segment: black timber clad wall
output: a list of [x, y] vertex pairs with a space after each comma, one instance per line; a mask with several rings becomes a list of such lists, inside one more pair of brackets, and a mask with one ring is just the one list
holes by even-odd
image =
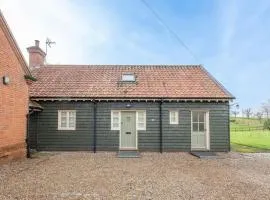
[[[37, 143], [40, 150], [92, 150], [93, 146], [93, 102], [67, 102], [63, 101], [59, 102], [49, 102], [38, 102], [45, 108], [42, 112], [38, 114], [38, 121], [36, 116], [32, 116], [30, 126], [31, 140], [31, 147], [35, 147], [35, 131], [37, 134]], [[196, 109], [200, 110], [202, 109], [209, 110], [210, 126], [210, 147], [212, 151], [229, 151], [229, 112], [227, 103], [163, 103], [162, 107], [163, 119], [163, 147], [164, 151], [190, 151], [191, 129], [191, 110]], [[117, 151], [119, 147], [119, 131], [111, 131], [111, 110], [128, 110], [126, 106], [127, 102], [97, 102], [97, 151], [104, 150], [113, 150]], [[159, 137], [159, 103], [150, 102], [146, 103], [138, 102], [140, 103], [131, 103], [132, 107], [128, 109], [131, 110], [146, 110], [147, 119], [146, 131], [138, 131], [138, 146], [139, 150], [154, 151], [159, 151], [159, 146], [160, 142]], [[73, 109], [77, 110], [76, 123], [76, 131], [57, 131], [58, 115], [58, 110]], [[169, 110], [179, 109], [179, 125], [169, 125]]]
[[131, 103], [132, 107], [130, 108], [126, 108], [127, 103], [123, 102], [113, 103], [101, 102], [97, 104], [97, 150], [103, 150], [110, 149], [119, 150], [119, 131], [111, 131], [111, 110], [146, 110], [147, 120], [147, 131], [138, 131], [138, 148], [141, 150], [145, 149], [153, 151], [158, 151], [159, 145], [159, 103]]
[[29, 131], [29, 136], [30, 148], [35, 149], [36, 149], [36, 145], [37, 143], [36, 138], [37, 140], [36, 136], [37, 128], [37, 114], [39, 113], [35, 112], [30, 115]]
[[[230, 144], [229, 141], [229, 116], [228, 103], [164, 103], [163, 106], [163, 146], [165, 151], [190, 151], [191, 147], [191, 110], [204, 110], [209, 111], [209, 118], [210, 140], [210, 151], [229, 151]], [[169, 110], [179, 110], [179, 125], [169, 125]]]
[[[38, 113], [37, 128], [37, 149], [40, 150], [91, 150], [93, 146], [93, 104], [86, 102], [67, 102], [63, 101], [57, 102], [58, 101], [51, 102], [45, 101], [47, 102], [39, 102], [44, 109], [42, 112]], [[76, 110], [76, 130], [58, 130], [58, 110]], [[31, 135], [35, 135], [33, 132]]]

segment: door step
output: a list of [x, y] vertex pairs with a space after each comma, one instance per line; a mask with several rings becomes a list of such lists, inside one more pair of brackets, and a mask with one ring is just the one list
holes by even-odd
[[140, 158], [140, 155], [138, 151], [136, 150], [137, 151], [131, 150], [120, 150], [117, 155], [118, 158]]
[[193, 151], [191, 152], [190, 153], [190, 154], [201, 159], [214, 159], [218, 158], [218, 156], [215, 152], [205, 151]]

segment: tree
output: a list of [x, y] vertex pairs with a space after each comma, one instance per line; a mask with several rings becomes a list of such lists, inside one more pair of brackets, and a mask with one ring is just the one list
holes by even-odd
[[267, 119], [264, 123], [264, 129], [266, 129], [270, 130], [270, 119]]
[[267, 119], [269, 119], [270, 111], [270, 100], [269, 98], [267, 102], [262, 104], [262, 109], [264, 114], [265, 112]]
[[239, 112], [235, 110], [236, 111], [232, 111], [232, 114], [234, 115], [235, 119], [239, 113]]
[[251, 108], [246, 108], [248, 109], [243, 109], [242, 111], [243, 115], [244, 115], [248, 118], [250, 118], [251, 114], [252, 116], [252, 112]]
[[263, 112], [256, 112], [255, 115], [257, 117], [261, 124], [261, 122], [263, 114]]

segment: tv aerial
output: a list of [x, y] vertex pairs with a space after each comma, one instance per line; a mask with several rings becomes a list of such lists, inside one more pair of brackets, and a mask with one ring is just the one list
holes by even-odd
[[47, 56], [48, 47], [51, 48], [52, 46], [52, 45], [56, 44], [56, 42], [51, 40], [52, 39], [46, 38], [46, 54]]

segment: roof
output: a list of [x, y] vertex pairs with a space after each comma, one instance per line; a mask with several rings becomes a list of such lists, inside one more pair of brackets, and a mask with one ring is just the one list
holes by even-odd
[[[46, 98], [52, 97], [87, 98], [137, 98], [177, 98], [181, 99], [194, 98], [217, 98], [228, 99], [235, 98], [217, 81], [200, 65], [82, 65], [48, 65], [33, 70], [32, 73], [38, 80], [30, 86], [30, 96]], [[136, 76], [136, 83], [125, 83], [121, 82], [121, 75], [126, 72], [133, 72]]]
[[43, 110], [43, 107], [41, 105], [34, 101], [30, 100], [29, 103], [29, 108], [33, 110], [38, 111]]
[[26, 76], [27, 75], [31, 75], [31, 73], [26, 62], [24, 58], [12, 33], [2, 13], [0, 9], [0, 27], [3, 31], [6, 36], [7, 39], [17, 58], [20, 63], [23, 70]]

